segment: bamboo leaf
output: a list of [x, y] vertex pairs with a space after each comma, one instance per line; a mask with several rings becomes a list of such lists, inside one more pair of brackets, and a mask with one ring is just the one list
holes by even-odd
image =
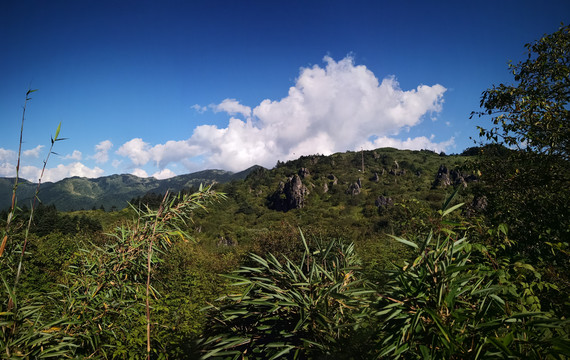
[[409, 246], [414, 248], [417, 249], [419, 248], [418, 245], [408, 240], [402, 239], [404, 238], [397, 237], [393, 235], [388, 234], [388, 236], [392, 237], [395, 240]]
[[61, 129], [61, 121], [58, 125], [58, 126], [55, 133], [54, 139], [57, 140]]
[[464, 203], [459, 203], [461, 204], [457, 204], [448, 209], [444, 211], [443, 211], [441, 216], [444, 217], [446, 216], [457, 209], [464, 205]]

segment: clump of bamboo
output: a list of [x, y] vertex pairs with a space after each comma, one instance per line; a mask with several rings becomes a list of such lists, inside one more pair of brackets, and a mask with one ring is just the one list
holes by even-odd
[[205, 209], [204, 203], [225, 198], [225, 194], [217, 193], [211, 190], [211, 186], [204, 188], [201, 185], [198, 192], [190, 194], [181, 194], [176, 197], [171, 197], [167, 192], [157, 211], [153, 211], [148, 208], [144, 210], [140, 210], [133, 207], [138, 213], [139, 217], [139, 226], [135, 227], [132, 237], [147, 241], [146, 295], [145, 304], [146, 309], [147, 353], [147, 358], [150, 359], [151, 349], [151, 318], [150, 320], [151, 279], [153, 260], [153, 253], [156, 251], [154, 247], [162, 248], [166, 248], [173, 244], [171, 238], [191, 239], [190, 235], [184, 231], [188, 221], [192, 221], [192, 213], [197, 209]]

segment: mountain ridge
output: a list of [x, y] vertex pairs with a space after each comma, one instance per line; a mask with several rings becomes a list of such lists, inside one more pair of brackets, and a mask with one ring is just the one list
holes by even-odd
[[[169, 190], [176, 192], [203, 184], [222, 183], [243, 179], [251, 172], [262, 167], [257, 164], [249, 168], [237, 173], [225, 170], [215, 169], [202, 170], [194, 173], [180, 175], [166, 179], [157, 179], [153, 177], [143, 178], [130, 174], [114, 174], [97, 178], [90, 178], [75, 176], [63, 179], [56, 182], [46, 182], [41, 184], [38, 197], [44, 205], [55, 205], [58, 210], [63, 211], [98, 208], [102, 207], [108, 210], [113, 209], [121, 209], [127, 206], [127, 202], [134, 198], [150, 193], [164, 193]], [[24, 179], [19, 179], [17, 191], [18, 206], [30, 206], [38, 184]], [[10, 207], [15, 177], [0, 177], [0, 210]]]

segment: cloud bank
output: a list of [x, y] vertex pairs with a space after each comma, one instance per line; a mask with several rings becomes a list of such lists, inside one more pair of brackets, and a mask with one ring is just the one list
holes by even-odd
[[[207, 125], [197, 126], [185, 140], [171, 140], [161, 144], [152, 144], [141, 138], [134, 138], [124, 143], [112, 153], [113, 143], [108, 139], [95, 144], [93, 155], [85, 157], [94, 165], [105, 164], [112, 160], [109, 166], [144, 177], [153, 176], [160, 179], [176, 176], [172, 169], [184, 169], [189, 172], [210, 168], [240, 171], [256, 164], [271, 168], [278, 160], [285, 161], [312, 154], [328, 154], [353, 150], [393, 147], [403, 149], [429, 149], [439, 152], [454, 146], [454, 138], [436, 142], [434, 136], [402, 137], [406, 132], [426, 119], [436, 119], [441, 109], [446, 88], [441, 85], [418, 85], [415, 89], [403, 90], [395, 77], [389, 76], [380, 80], [365, 65], [356, 65], [353, 58], [348, 56], [338, 62], [326, 55], [322, 64], [300, 69], [299, 75], [285, 97], [277, 100], [267, 99], [252, 107], [243, 104], [234, 98], [228, 98], [217, 104], [191, 106], [197, 113], [206, 116], [208, 112], [228, 114], [227, 126]], [[97, 166], [89, 167], [80, 162], [83, 157], [78, 150], [63, 158], [74, 162], [47, 169], [43, 181], [56, 181], [70, 176], [99, 177], [106, 172]], [[0, 148], [0, 176], [15, 176], [16, 153], [12, 150]], [[21, 169], [21, 177], [34, 181], [39, 178], [41, 167], [28, 166]], [[43, 146], [38, 146], [23, 153], [27, 158], [37, 158]]]
[[[294, 86], [290, 87], [287, 96], [279, 100], [266, 99], [252, 109], [234, 99], [226, 99], [217, 105], [208, 105], [213, 112], [227, 112], [230, 116], [227, 127], [219, 127], [215, 125], [202, 125], [195, 128], [190, 138], [186, 140], [169, 142], [152, 146], [139, 138], [131, 140], [120, 147], [116, 154], [128, 157], [134, 166], [140, 167], [151, 161], [161, 169], [173, 162], [181, 162], [190, 170], [201, 168], [220, 168], [235, 171], [239, 171], [255, 164], [271, 167], [279, 160], [288, 160], [310, 154], [329, 154], [341, 151], [391, 146], [396, 148], [444, 150], [453, 144], [453, 139], [438, 143], [424, 136], [403, 141], [393, 137], [420, 123], [426, 114], [433, 118], [441, 109], [446, 88], [438, 84], [432, 86], [420, 85], [413, 89], [405, 91], [401, 89], [395, 77], [386, 77], [381, 81], [364, 65], [355, 65], [352, 57], [348, 56], [338, 62], [327, 55], [324, 59], [325, 66], [302, 67]], [[205, 112], [207, 108], [196, 104], [192, 107], [199, 113]]]

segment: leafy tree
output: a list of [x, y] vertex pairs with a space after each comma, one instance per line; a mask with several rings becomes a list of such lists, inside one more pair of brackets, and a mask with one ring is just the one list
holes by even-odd
[[478, 116], [491, 115], [494, 127], [487, 129], [480, 127], [480, 135], [488, 140], [500, 141], [509, 146], [525, 147], [535, 152], [550, 155], [558, 155], [569, 161], [570, 151], [570, 26], [562, 26], [559, 30], [536, 41], [525, 45], [528, 51], [527, 61], [508, 65], [513, 74], [516, 85], [501, 84], [484, 91], [480, 103], [484, 111], [471, 113]]
[[[482, 157], [477, 165], [482, 174], [480, 188], [475, 190], [489, 198], [489, 205], [486, 212], [493, 227], [503, 223], [509, 224], [509, 237], [514, 240], [516, 253], [539, 262], [544, 261], [567, 270], [570, 258], [568, 254], [570, 230], [569, 206], [570, 158], [570, 26], [562, 26], [559, 30], [525, 46], [528, 52], [527, 59], [509, 67], [514, 75], [515, 85], [500, 84], [483, 92], [481, 100], [482, 111], [471, 113], [481, 116], [490, 116], [494, 127], [489, 128], [479, 127], [482, 138], [511, 147], [523, 148], [527, 151], [509, 151], [505, 149], [486, 147], [482, 148]], [[559, 271], [562, 275], [568, 271]]]

